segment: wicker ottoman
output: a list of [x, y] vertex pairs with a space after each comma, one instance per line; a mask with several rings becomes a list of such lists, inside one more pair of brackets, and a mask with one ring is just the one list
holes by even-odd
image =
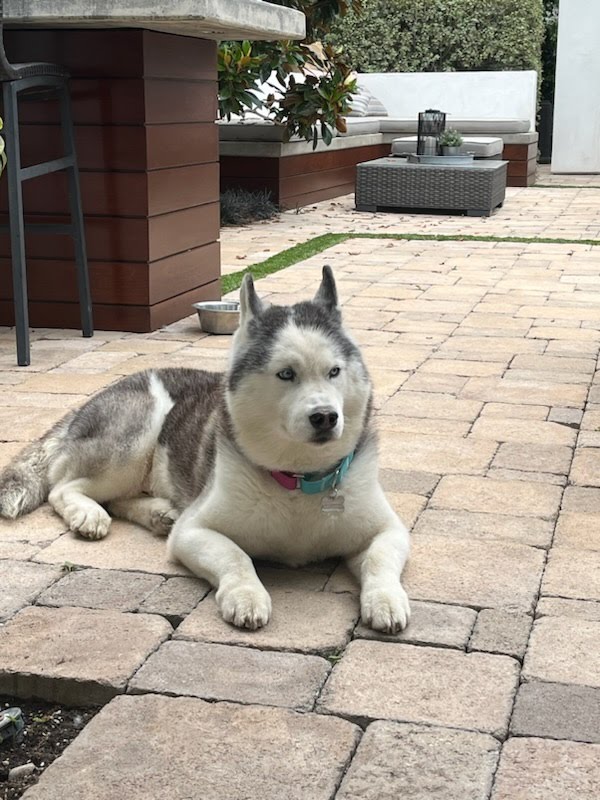
[[467, 165], [455, 166], [443, 166], [408, 163], [406, 159], [386, 157], [357, 165], [355, 201], [356, 209], [360, 211], [375, 211], [379, 209], [426, 210], [441, 212], [460, 212], [470, 216], [488, 216], [504, 203], [508, 161], [479, 160]]

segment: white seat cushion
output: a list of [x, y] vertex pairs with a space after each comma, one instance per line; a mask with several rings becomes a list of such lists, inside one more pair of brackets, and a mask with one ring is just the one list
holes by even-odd
[[[463, 143], [460, 148], [460, 152], [465, 154], [472, 153], [478, 158], [489, 158], [497, 156], [501, 154], [503, 149], [503, 142], [501, 138], [487, 137], [470, 137], [464, 137]], [[409, 153], [415, 153], [417, 146], [417, 136], [410, 136], [394, 139], [392, 142], [392, 155], [403, 155]]]

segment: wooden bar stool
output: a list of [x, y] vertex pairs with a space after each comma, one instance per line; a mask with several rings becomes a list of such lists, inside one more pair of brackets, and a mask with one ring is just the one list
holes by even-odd
[[[28, 366], [30, 361], [29, 324], [25, 244], [25, 232], [69, 235], [73, 238], [77, 273], [82, 332], [85, 337], [93, 336], [92, 311], [78, 170], [68, 84], [69, 73], [61, 66], [47, 63], [10, 64], [6, 56], [3, 41], [3, 0], [0, 0], [0, 81], [3, 87], [3, 132], [7, 159], [6, 172], [8, 183], [9, 220], [18, 366]], [[18, 108], [18, 100], [44, 99], [58, 96], [64, 151], [63, 157], [21, 168]], [[64, 224], [25, 224], [22, 194], [22, 182], [63, 169], [68, 174], [68, 188], [71, 222]]]

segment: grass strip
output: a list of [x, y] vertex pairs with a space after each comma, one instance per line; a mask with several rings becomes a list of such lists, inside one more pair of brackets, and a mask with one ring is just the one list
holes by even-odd
[[284, 250], [277, 254], [241, 270], [221, 277], [222, 294], [226, 294], [239, 288], [245, 274], [251, 273], [256, 280], [311, 257], [345, 241], [352, 239], [380, 239], [406, 241], [432, 241], [497, 242], [502, 243], [580, 245], [600, 246], [600, 239], [577, 239], [542, 237], [496, 236], [457, 234], [384, 233], [368, 233], [349, 232], [323, 234]]

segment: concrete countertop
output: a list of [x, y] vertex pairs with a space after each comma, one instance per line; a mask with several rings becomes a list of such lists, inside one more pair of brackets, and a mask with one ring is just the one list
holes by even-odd
[[259, 0], [51, 0], [4, 0], [4, 21], [7, 26], [19, 27], [70, 28], [139, 28], [206, 39], [254, 39], [258, 40], [301, 39], [305, 37], [305, 17], [301, 12]]

